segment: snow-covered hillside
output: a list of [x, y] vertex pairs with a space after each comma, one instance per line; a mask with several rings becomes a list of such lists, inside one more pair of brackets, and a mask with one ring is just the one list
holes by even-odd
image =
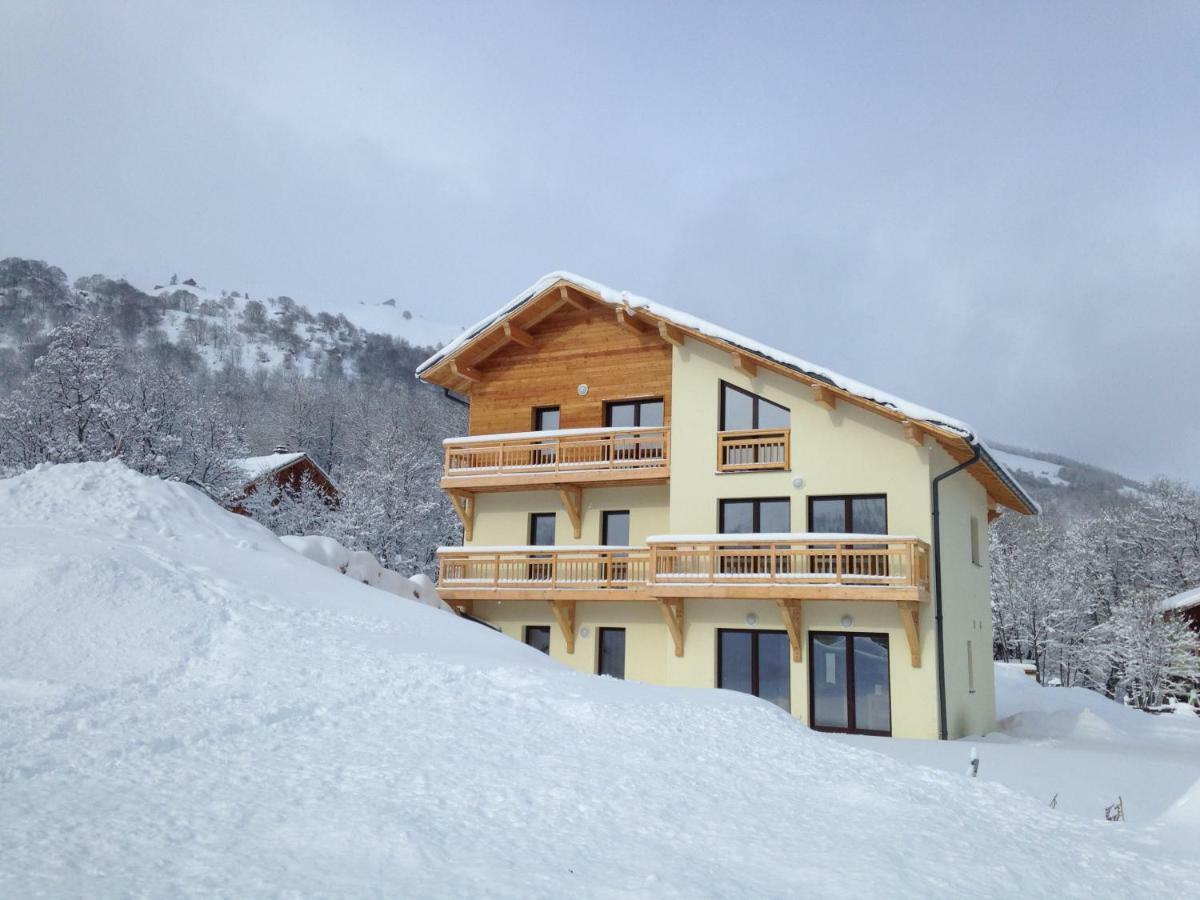
[[997, 457], [1007, 468], [1021, 476], [1026, 476], [1044, 481], [1048, 484], [1067, 487], [1070, 483], [1061, 477], [1063, 466], [1023, 454], [997, 450], [993, 450], [993, 455]]
[[0, 895], [640, 896], [1180, 896], [1200, 881], [1200, 866], [1156, 843], [1152, 832], [1072, 816], [992, 783], [906, 764], [810, 731], [768, 703], [730, 692], [661, 689], [571, 673], [533, 650], [472, 623], [365, 586], [294, 553], [255, 523], [226, 513], [187, 487], [138, 476], [115, 462], [42, 468], [0, 483]]

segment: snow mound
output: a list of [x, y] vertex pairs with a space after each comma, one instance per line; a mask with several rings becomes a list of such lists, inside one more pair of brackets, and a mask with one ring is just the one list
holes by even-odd
[[294, 552], [253, 522], [226, 512], [187, 487], [142, 477], [115, 463], [46, 467], [0, 483], [0, 844], [0, 895], [485, 896], [1013, 896], [1182, 895], [1200, 878], [1200, 866], [1126, 830], [1064, 816], [995, 784], [900, 763], [809, 731], [772, 705], [731, 691], [663, 689], [576, 674], [517, 642], [460, 618], [388, 595]]
[[1054, 711], [1031, 711], [1018, 713], [998, 721], [996, 727], [999, 732], [1015, 737], [1030, 739], [1062, 739], [1087, 740], [1100, 742], [1110, 740], [1119, 733], [1109, 722], [1089, 710], [1083, 709]]
[[432, 581], [425, 576], [406, 577], [397, 572], [384, 568], [372, 554], [364, 551], [351, 551], [335, 539], [325, 536], [284, 536], [280, 540], [292, 550], [311, 560], [348, 576], [359, 582], [381, 589], [400, 597], [450, 612], [451, 608], [441, 600]]

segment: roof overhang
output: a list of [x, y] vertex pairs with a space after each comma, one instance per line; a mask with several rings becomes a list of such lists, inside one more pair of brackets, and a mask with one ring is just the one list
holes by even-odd
[[467, 395], [487, 374], [481, 366], [493, 354], [511, 342], [526, 343], [538, 323], [564, 306], [610, 311], [621, 325], [644, 335], [646, 339], [681, 344], [686, 337], [731, 353], [736, 366], [750, 372], [758, 366], [811, 386], [816, 401], [830, 407], [841, 401], [901, 423], [909, 440], [918, 445], [931, 437], [957, 462], [967, 461], [979, 447], [979, 462], [969, 470], [997, 504], [1022, 514], [1039, 514], [1040, 507], [969, 426], [957, 419], [909, 402], [748, 338], [649, 300], [566, 272], [547, 274], [488, 317], [475, 324], [420, 365], [415, 374], [424, 381]]

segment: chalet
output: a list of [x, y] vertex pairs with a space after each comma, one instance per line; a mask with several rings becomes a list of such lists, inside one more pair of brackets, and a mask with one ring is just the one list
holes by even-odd
[[1036, 504], [968, 425], [668, 307], [565, 272], [544, 277], [422, 364], [418, 377], [469, 398], [469, 434], [445, 441], [442, 484], [463, 524], [464, 545], [440, 548], [439, 593], [447, 602], [578, 670], [666, 685], [724, 687], [764, 697], [816, 729], [909, 737], [955, 737], [988, 729], [995, 719], [986, 527], [1003, 510], [1033, 515]]
[[1166, 615], [1179, 618], [1186, 622], [1194, 630], [1200, 633], [1200, 585], [1166, 599], [1161, 602], [1160, 609]]
[[286, 447], [280, 446], [272, 453], [267, 455], [231, 460], [232, 465], [240, 472], [245, 482], [239, 494], [239, 500], [230, 508], [235, 512], [246, 513], [240, 501], [254, 493], [266, 482], [298, 492], [303, 489], [306, 475], [330, 504], [338, 503], [339, 495], [338, 488], [330, 476], [304, 451], [289, 452]]

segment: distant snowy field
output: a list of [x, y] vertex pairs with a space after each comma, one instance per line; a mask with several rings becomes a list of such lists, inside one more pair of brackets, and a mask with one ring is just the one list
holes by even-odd
[[1028, 475], [1059, 487], [1069, 486], [1069, 482], [1062, 477], [1062, 466], [1054, 463], [1015, 453], [992, 449], [991, 453], [1008, 469]]
[[[1008, 897], [1183, 896], [1199, 885], [1197, 789], [1185, 798], [1187, 757], [1200, 754], [1200, 730], [1182, 717], [1150, 719], [1105, 703], [1004, 678], [1005, 696], [1023, 704], [1000, 736], [979, 741], [980, 778], [965, 777], [969, 743], [853, 741], [814, 734], [769, 704], [730, 692], [664, 689], [573, 674], [535, 651], [453, 615], [360, 584], [300, 555], [252, 522], [226, 513], [188, 488], [138, 476], [115, 463], [44, 468], [0, 484], [0, 897], [125, 895], [509, 897], [962, 896]], [[1128, 823], [1105, 823], [1094, 808], [1123, 783], [1096, 783], [1112, 765], [1086, 769], [1088, 741], [1146, 771], [1127, 788]], [[1180, 768], [1159, 779], [1153, 773], [1173, 753]], [[1046, 784], [1034, 784], [1030, 767], [1046, 768]]]

